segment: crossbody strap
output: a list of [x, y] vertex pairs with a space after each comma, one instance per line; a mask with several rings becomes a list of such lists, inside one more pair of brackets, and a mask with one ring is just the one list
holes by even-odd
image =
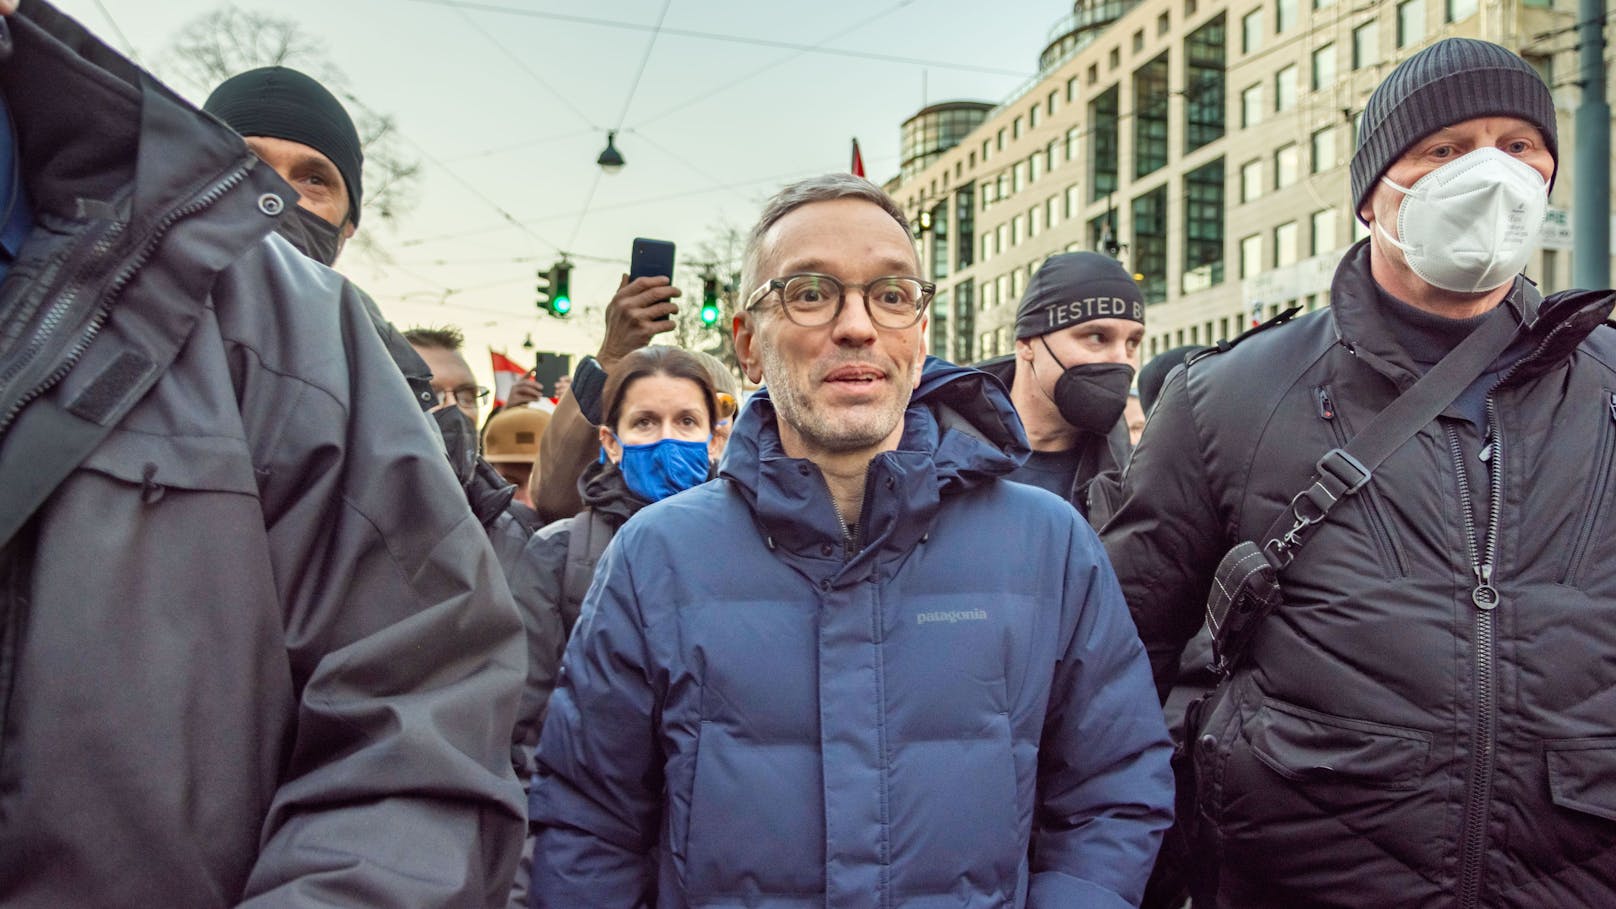
[[1383, 461], [1434, 420], [1502, 354], [1519, 332], [1519, 325], [1505, 306], [1492, 318], [1485, 321], [1414, 384], [1380, 412], [1343, 447], [1334, 448], [1317, 461], [1313, 482], [1295, 496], [1260, 539], [1263, 553], [1277, 570], [1288, 566], [1314, 526], [1323, 522], [1335, 505], [1367, 484]]

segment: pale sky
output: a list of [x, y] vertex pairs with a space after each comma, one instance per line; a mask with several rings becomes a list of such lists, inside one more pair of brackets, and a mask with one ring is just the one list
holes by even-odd
[[[539, 350], [592, 353], [600, 335], [600, 312], [624, 270], [634, 236], [668, 239], [678, 243], [679, 285], [698, 298], [701, 284], [684, 267], [717, 224], [749, 228], [765, 198], [789, 179], [848, 168], [851, 138], [858, 137], [870, 177], [881, 182], [897, 172], [900, 124], [927, 103], [963, 98], [1000, 102], [1032, 76], [1049, 27], [1072, 9], [1069, 0], [822, 0], [810, 3], [722, 0], [234, 0], [235, 7], [291, 19], [323, 39], [355, 96], [398, 119], [406, 151], [421, 161], [420, 202], [395, 230], [362, 222], [397, 263], [383, 268], [351, 248], [337, 266], [373, 295], [398, 326], [455, 323], [468, 335], [468, 359], [480, 376], [489, 375], [485, 347], [505, 348], [520, 363], [532, 365], [520, 342], [530, 331]], [[108, 42], [162, 75], [166, 46], [185, 22], [228, 4], [224, 0], [53, 0]], [[558, 248], [573, 254], [575, 315], [564, 323], [534, 309], [534, 272], [556, 260]], [[594, 163], [609, 129], [622, 125], [616, 142], [628, 165], [616, 175], [602, 175]], [[901, 62], [720, 40], [712, 34], [926, 62]], [[647, 59], [653, 24], [666, 15]], [[628, 94], [643, 59], [647, 61], [637, 89]]]

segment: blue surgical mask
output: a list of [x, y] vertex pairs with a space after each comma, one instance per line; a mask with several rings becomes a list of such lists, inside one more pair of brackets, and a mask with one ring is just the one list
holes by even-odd
[[708, 441], [693, 441], [665, 438], [656, 442], [637, 445], [622, 444], [622, 457], [619, 467], [630, 490], [647, 502], [655, 502], [704, 482], [709, 478], [710, 469]]

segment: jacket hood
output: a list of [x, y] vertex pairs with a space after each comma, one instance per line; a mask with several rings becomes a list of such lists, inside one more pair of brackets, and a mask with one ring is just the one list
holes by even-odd
[[[859, 523], [860, 557], [847, 562], [848, 567], [906, 552], [927, 533], [941, 500], [1009, 474], [1025, 461], [1029, 450], [1023, 427], [1001, 383], [980, 371], [928, 357], [904, 417], [904, 429], [897, 448], [877, 455], [870, 463], [864, 511]], [[770, 545], [808, 559], [839, 558], [843, 529], [821, 472], [811, 461], [787, 456], [779, 435], [776, 412], [766, 388], [753, 396], [740, 416], [720, 466], [720, 476], [730, 481], [748, 503]]]
[[619, 527], [642, 508], [649, 504], [630, 490], [619, 468], [608, 460], [597, 460], [589, 465], [579, 477], [578, 488], [583, 504], [604, 516], [612, 527]]

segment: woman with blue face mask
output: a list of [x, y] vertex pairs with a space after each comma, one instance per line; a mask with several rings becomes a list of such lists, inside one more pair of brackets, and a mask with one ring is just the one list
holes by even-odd
[[[539, 603], [545, 615], [524, 617], [528, 629], [529, 669], [515, 736], [525, 767], [518, 767], [519, 776], [528, 781], [549, 694], [553, 688], [565, 643], [578, 617], [580, 604], [592, 580], [594, 565], [618, 529], [643, 507], [708, 480], [724, 443], [713, 434], [717, 426], [723, 436], [736, 411], [732, 394], [717, 392], [709, 365], [688, 351], [670, 346], [650, 346], [636, 350], [615, 364], [603, 388], [601, 410], [606, 420], [599, 428], [601, 456], [578, 480], [584, 511], [541, 528], [529, 541], [509, 582], [519, 604]], [[510, 905], [526, 907], [527, 850]]]

